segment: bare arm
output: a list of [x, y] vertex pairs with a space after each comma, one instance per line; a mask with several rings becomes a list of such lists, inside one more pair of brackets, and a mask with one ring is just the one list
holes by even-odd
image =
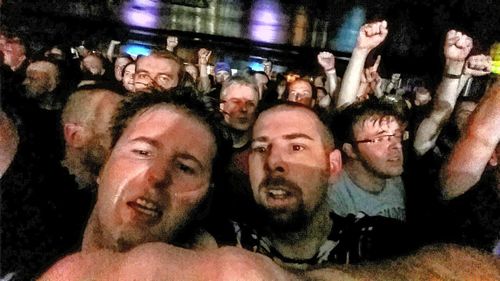
[[472, 39], [466, 35], [451, 29], [447, 34], [444, 46], [444, 53], [446, 60], [443, 78], [438, 87], [437, 92], [432, 111], [428, 117], [422, 121], [417, 130], [414, 143], [414, 149], [418, 155], [422, 155], [434, 147], [439, 134], [444, 126], [449, 120], [451, 115], [460, 91], [460, 79], [466, 59], [472, 47]]
[[371, 50], [379, 45], [386, 37], [388, 33], [386, 20], [385, 21], [377, 22], [363, 25], [360, 30], [357, 40], [357, 42], [342, 80], [340, 91], [336, 106], [338, 108], [343, 107], [352, 103], [356, 100], [356, 96], [360, 83], [362, 72], [363, 71], [366, 58]]
[[459, 140], [455, 146], [447, 162], [441, 171], [440, 178], [443, 196], [447, 199], [452, 199], [466, 192], [478, 182], [500, 139], [500, 83], [496, 82], [488, 91], [470, 118], [466, 133]]
[[204, 48], [203, 48], [198, 51], [198, 57], [199, 73], [200, 73], [198, 85], [198, 90], [202, 92], [202, 93], [206, 93], [210, 91], [211, 87], [210, 79], [209, 79], [207, 67], [208, 61], [210, 57], [211, 53], [212, 52]]
[[320, 52], [317, 57], [318, 62], [322, 67], [326, 77], [325, 89], [326, 89], [328, 94], [332, 99], [334, 93], [337, 88], [337, 77], [335, 67], [335, 58], [333, 54], [329, 52]]
[[111, 62], [113, 62], [113, 57], [114, 51], [116, 47], [117, 46], [121, 43], [120, 41], [112, 40], [111, 40], [106, 53], [106, 58]]

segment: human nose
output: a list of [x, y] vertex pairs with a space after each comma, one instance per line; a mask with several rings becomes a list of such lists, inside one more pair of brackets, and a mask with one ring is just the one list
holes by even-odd
[[286, 162], [283, 157], [282, 151], [278, 147], [274, 146], [275, 147], [271, 146], [268, 148], [268, 152], [266, 156], [265, 167], [266, 165], [266, 170], [272, 174], [276, 175], [283, 174], [287, 172], [287, 166]]
[[157, 161], [153, 161], [147, 169], [147, 180], [151, 187], [158, 188], [158, 189], [165, 188], [169, 186], [172, 180], [171, 174], [170, 172], [171, 170], [166, 162], [160, 159], [155, 160]]

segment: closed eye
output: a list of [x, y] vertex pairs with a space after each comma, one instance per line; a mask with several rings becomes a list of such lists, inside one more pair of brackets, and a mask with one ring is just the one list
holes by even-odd
[[182, 172], [186, 174], [192, 175], [195, 174], [195, 169], [190, 166], [180, 162], [179, 161], [176, 165], [177, 169], [178, 169]]

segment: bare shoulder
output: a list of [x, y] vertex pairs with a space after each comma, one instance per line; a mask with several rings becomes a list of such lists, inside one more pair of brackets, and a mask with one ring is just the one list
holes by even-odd
[[77, 280], [84, 276], [85, 260], [84, 256], [80, 253], [76, 253], [65, 257], [57, 262], [51, 267], [41, 276], [39, 277], [38, 281], [50, 281]]
[[294, 274], [291, 273], [282, 268], [275, 263], [268, 257], [235, 247], [222, 247], [213, 252], [217, 255], [217, 264], [219, 269], [219, 274], [217, 280], [275, 280], [275, 281], [284, 280], [288, 281], [297, 279]]

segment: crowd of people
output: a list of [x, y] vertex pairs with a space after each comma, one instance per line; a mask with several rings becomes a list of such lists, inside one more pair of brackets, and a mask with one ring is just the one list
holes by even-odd
[[276, 72], [270, 59], [263, 62], [263, 72], [245, 68], [234, 73], [227, 62], [214, 60], [208, 46], [197, 51], [198, 62], [187, 61], [175, 54], [179, 39], [168, 35], [165, 45], [144, 56], [114, 55], [121, 42], [111, 40], [106, 51], [81, 47], [68, 51], [56, 45], [31, 53], [26, 35], [2, 27], [0, 31], [1, 92], [0, 133], [1, 236], [1, 280], [254, 280], [500, 280], [500, 81], [493, 71], [491, 54], [474, 54], [471, 35], [450, 29], [443, 43], [444, 68], [441, 80], [435, 88], [420, 77], [380, 76], [377, 68], [384, 60], [376, 52], [389, 33], [386, 20], [362, 25], [345, 72], [337, 77], [335, 57], [331, 52], [320, 52], [316, 58], [322, 71], [299, 77]]

